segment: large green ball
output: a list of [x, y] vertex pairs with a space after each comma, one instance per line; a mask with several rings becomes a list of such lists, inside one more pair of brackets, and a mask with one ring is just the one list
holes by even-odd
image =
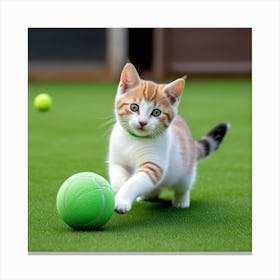
[[108, 181], [98, 174], [90, 172], [82, 172], [71, 176], [62, 184], [58, 192], [57, 197], [56, 204], [59, 216], [63, 219], [66, 224], [76, 229], [95, 229], [100, 227], [106, 223], [112, 216], [114, 209], [114, 194]]
[[34, 104], [35, 108], [39, 110], [40, 111], [45, 111], [49, 110], [52, 104], [52, 100], [50, 96], [49, 95], [45, 93], [41, 93], [36, 96], [34, 100]]

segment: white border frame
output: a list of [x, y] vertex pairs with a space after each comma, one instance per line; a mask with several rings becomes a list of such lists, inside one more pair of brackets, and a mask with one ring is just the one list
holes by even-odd
[[[1, 128], [1, 173], [0, 212], [1, 224], [0, 247], [0, 279], [163, 279], [280, 279], [279, 266], [280, 262], [279, 253], [279, 209], [279, 79], [279, 2], [274, 0], [214, 1], [210, 0], [184, 1], [86, 1], [51, 1], [0, 0], [1, 8], [0, 20], [1, 64], [1, 101], [0, 106]], [[248, 27], [253, 27], [253, 255], [128, 255], [28, 255], [27, 244], [27, 63], [27, 27]]]

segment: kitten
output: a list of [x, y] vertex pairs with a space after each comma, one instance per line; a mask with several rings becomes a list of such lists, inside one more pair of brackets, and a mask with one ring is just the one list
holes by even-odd
[[162, 186], [168, 186], [174, 190], [174, 196], [172, 202], [173, 207], [188, 208], [190, 204], [190, 190], [195, 180], [197, 161], [213, 153], [219, 146], [229, 127], [228, 123], [220, 123], [207, 134], [197, 141], [194, 140], [187, 124], [177, 113], [178, 104], [186, 82], [182, 77], [168, 84], [157, 84], [151, 81], [141, 80], [132, 63], [127, 63], [122, 71], [115, 101], [115, 107], [116, 123], [110, 136], [109, 157], [109, 175], [111, 184], [115, 194], [115, 211], [119, 213], [127, 213], [131, 208], [133, 203], [137, 198], [146, 199], [154, 199], [159, 197]]

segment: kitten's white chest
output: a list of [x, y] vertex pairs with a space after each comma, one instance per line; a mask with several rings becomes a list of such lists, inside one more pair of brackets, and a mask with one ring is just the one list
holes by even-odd
[[168, 160], [168, 151], [169, 147], [166, 135], [163, 135], [163, 137], [158, 137], [155, 139], [146, 139], [130, 136], [117, 122], [112, 132], [110, 141], [109, 160], [112, 162], [120, 164], [124, 166], [133, 172], [137, 167], [141, 163], [147, 161], [153, 161], [161, 166], [166, 164]]

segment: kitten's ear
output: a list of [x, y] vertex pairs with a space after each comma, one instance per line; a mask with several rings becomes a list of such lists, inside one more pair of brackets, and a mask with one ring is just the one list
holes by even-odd
[[165, 86], [164, 90], [168, 97], [172, 105], [174, 105], [179, 99], [183, 91], [185, 83], [185, 79], [184, 78], [180, 78], [170, 83]]
[[123, 93], [129, 89], [134, 87], [140, 83], [140, 78], [137, 72], [137, 71], [133, 65], [134, 64], [128, 63], [124, 66], [124, 67], [121, 74], [120, 81], [120, 86], [123, 92]]

